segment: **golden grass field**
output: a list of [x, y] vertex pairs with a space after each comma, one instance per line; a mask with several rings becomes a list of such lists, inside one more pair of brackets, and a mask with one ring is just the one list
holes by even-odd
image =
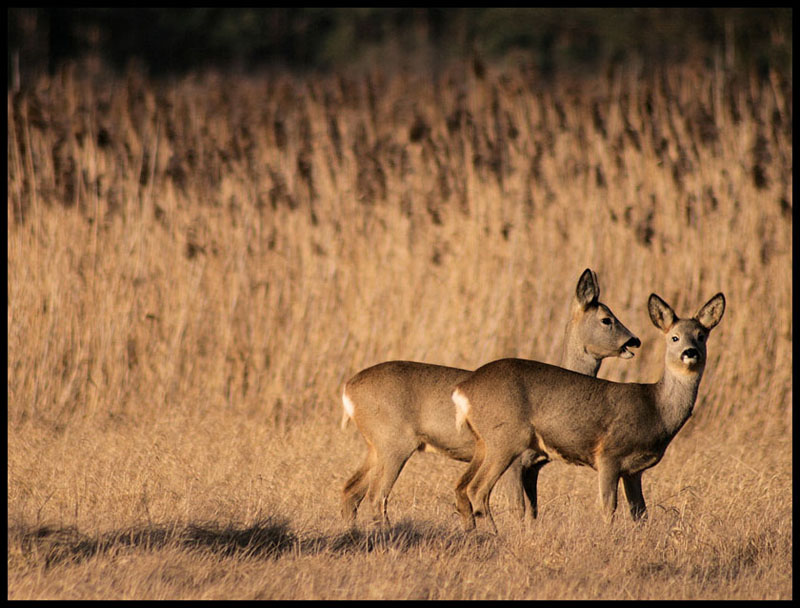
[[[543, 82], [521, 66], [454, 66], [439, 73], [373, 70], [359, 75], [223, 75], [211, 72], [155, 82], [132, 69], [120, 77], [77, 63], [8, 98], [8, 597], [12, 599], [791, 599], [792, 595], [792, 85], [773, 72], [765, 80], [719, 68], [674, 67], [641, 74], [621, 69], [583, 79]], [[644, 343], [632, 361], [606, 360], [600, 378], [654, 383], [661, 376], [664, 342], [646, 314], [647, 297], [655, 291], [686, 317], [720, 290], [728, 300], [724, 318], [710, 339], [708, 361], [694, 413], [658, 465], [643, 475], [650, 519], [634, 526], [623, 500], [611, 525], [603, 524], [594, 471], [555, 463], [539, 477], [540, 517], [530, 530], [517, 522], [500, 487], [492, 498], [500, 535], [462, 532], [452, 490], [465, 464], [427, 453], [412, 456], [390, 496], [390, 529], [373, 529], [365, 511], [356, 529], [346, 529], [338, 514], [341, 486], [362, 460], [365, 447], [355, 427], [339, 430], [341, 383], [365, 366], [389, 359], [408, 359], [471, 368], [507, 355], [559, 362], [563, 331], [577, 279], [586, 266], [598, 272], [603, 300]]]

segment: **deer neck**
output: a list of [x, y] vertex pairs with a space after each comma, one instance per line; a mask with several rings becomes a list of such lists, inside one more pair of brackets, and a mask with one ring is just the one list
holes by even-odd
[[670, 437], [674, 437], [691, 415], [696, 399], [703, 369], [691, 372], [684, 370], [675, 371], [667, 367], [662, 378], [655, 386], [655, 392], [656, 404], [661, 418]]
[[602, 360], [595, 357], [587, 351], [573, 330], [573, 323], [567, 325], [565, 333], [564, 345], [562, 356], [561, 366], [567, 369], [583, 374], [596, 377], [598, 373]]

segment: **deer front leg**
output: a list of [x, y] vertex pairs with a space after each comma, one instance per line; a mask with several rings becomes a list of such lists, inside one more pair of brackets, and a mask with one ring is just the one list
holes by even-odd
[[642, 492], [641, 477], [643, 472], [640, 471], [636, 473], [627, 475], [623, 474], [622, 477], [623, 485], [630, 509], [631, 515], [634, 521], [638, 521], [647, 517], [645, 500]]
[[523, 486], [523, 468], [520, 457], [513, 461], [505, 473], [498, 482], [498, 486], [504, 484], [504, 480], [508, 481], [506, 485], [509, 496], [509, 502], [512, 503], [512, 510], [518, 514], [520, 521], [524, 519], [527, 512], [526, 495]]
[[537, 487], [539, 471], [546, 464], [551, 461], [544, 458], [531, 462], [527, 462], [523, 463], [521, 471], [521, 482], [529, 503], [526, 506], [524, 517], [525, 522], [530, 525], [538, 516], [538, 508]]
[[613, 519], [614, 513], [617, 506], [617, 500], [618, 484], [620, 475], [618, 463], [611, 461], [602, 461], [598, 464], [599, 494], [601, 505], [606, 521], [610, 523]]

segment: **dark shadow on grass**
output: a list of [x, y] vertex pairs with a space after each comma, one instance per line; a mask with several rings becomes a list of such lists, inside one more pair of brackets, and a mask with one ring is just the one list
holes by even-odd
[[444, 552], [458, 550], [469, 544], [494, 543], [494, 536], [464, 532], [417, 521], [404, 520], [388, 527], [370, 527], [363, 529], [355, 526], [343, 532], [330, 536], [322, 536], [301, 542], [301, 551], [307, 554], [327, 551], [340, 554], [369, 553], [376, 551], [395, 551], [406, 552], [421, 546], [430, 547], [434, 550]]
[[246, 527], [229, 524], [224, 526], [214, 523], [191, 524], [184, 526], [167, 526], [149, 525], [123, 530], [110, 532], [94, 537], [82, 533], [74, 527], [57, 528], [46, 526], [29, 529], [19, 527], [9, 530], [9, 544], [17, 542], [24, 552], [41, 556], [47, 568], [64, 561], [80, 562], [99, 554], [111, 554], [129, 548], [156, 550], [171, 547], [193, 551], [207, 551], [225, 557], [256, 558], [275, 558], [298, 546], [298, 539], [290, 530], [286, 522], [267, 519]]
[[340, 533], [300, 538], [283, 519], [267, 518], [245, 527], [232, 524], [222, 525], [212, 522], [177, 525], [147, 525], [109, 532], [95, 536], [85, 534], [71, 526], [59, 528], [48, 526], [29, 527], [21, 526], [8, 527], [9, 546], [17, 546], [36, 561], [43, 560], [46, 569], [62, 562], [78, 563], [97, 555], [111, 556], [128, 549], [151, 551], [171, 548], [241, 559], [276, 559], [289, 552], [301, 555], [314, 555], [327, 552], [338, 554], [370, 553], [376, 551], [395, 551], [406, 552], [422, 546], [444, 553], [471, 548], [492, 548], [497, 538], [489, 534], [467, 533], [422, 522], [404, 521], [386, 528], [374, 528], [361, 529], [354, 527]]
[[407, 551], [430, 539], [430, 532], [417, 525], [405, 521], [385, 528], [360, 529], [353, 527], [337, 535], [316, 539], [320, 547], [336, 553], [369, 553], [378, 549], [382, 550], [391, 549]]
[[226, 557], [265, 558], [276, 558], [298, 546], [298, 540], [285, 521], [264, 520], [245, 528], [239, 528], [230, 525], [222, 527], [215, 524], [189, 525], [181, 534], [181, 543], [183, 547], [200, 550], [207, 550]]

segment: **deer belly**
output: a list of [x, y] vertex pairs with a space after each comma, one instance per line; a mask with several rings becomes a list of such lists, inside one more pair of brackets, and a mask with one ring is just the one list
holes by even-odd
[[661, 460], [663, 453], [653, 452], [640, 452], [631, 454], [624, 459], [622, 463], [622, 469], [627, 472], [632, 473], [636, 473], [650, 468], [656, 464]]
[[583, 450], [577, 449], [575, 447], [567, 446], [550, 441], [537, 431], [534, 431], [534, 435], [531, 447], [534, 450], [544, 455], [550, 460], [556, 460], [572, 464], [583, 466], [592, 466], [592, 462], [587, 458], [582, 456]]
[[430, 452], [443, 455], [455, 460], [464, 461], [470, 461], [474, 453], [474, 441], [468, 433], [462, 436], [454, 437], [429, 436], [423, 435], [422, 442], [417, 449], [423, 452]]

